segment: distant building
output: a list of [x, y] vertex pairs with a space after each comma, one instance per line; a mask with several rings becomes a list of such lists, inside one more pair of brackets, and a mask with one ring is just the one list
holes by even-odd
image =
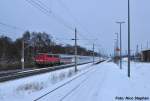
[[141, 57], [142, 61], [146, 62], [150, 62], [150, 49], [145, 49], [147, 50], [142, 50], [141, 54], [142, 56]]

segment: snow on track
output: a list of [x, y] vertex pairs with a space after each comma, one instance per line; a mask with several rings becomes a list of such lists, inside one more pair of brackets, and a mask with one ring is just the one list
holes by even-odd
[[42, 96], [42, 98], [34, 100], [37, 101], [48, 101], [50, 97], [52, 99], [54, 100], [52, 101], [60, 101], [64, 99], [70, 92], [72, 92], [77, 88], [84, 82], [89, 79], [90, 75], [91, 77], [94, 72], [95, 69], [96, 71], [95, 66], [90, 66], [92, 67], [83, 72], [77, 75], [70, 80], [59, 86], [59, 89], [54, 90], [56, 91], [52, 90], [53, 91], [55, 92], [53, 92], [49, 91], [51, 92], [45, 95], [47, 96]]
[[[0, 84], [0, 101], [9, 101], [11, 98], [11, 101], [33, 101], [44, 94], [58, 87], [68, 81], [72, 80], [71, 82], [62, 87], [61, 87], [50, 94], [48, 94], [37, 101], [119, 101], [115, 98], [118, 97], [122, 97], [125, 101], [150, 101], [150, 81], [149, 79], [150, 75], [149, 70], [150, 72], [150, 63], [138, 63], [132, 62], [131, 65], [131, 78], [127, 78], [127, 64], [125, 61], [123, 65], [123, 70], [118, 69], [120, 67], [115, 64], [111, 62], [103, 62], [103, 63], [95, 65], [84, 65], [81, 70], [75, 75], [74, 75], [55, 84], [51, 84], [50, 82], [45, 83], [42, 85], [46, 84], [44, 89], [39, 90], [41, 91], [31, 92], [22, 92], [14, 94], [14, 95], [9, 93], [9, 88], [12, 89], [12, 86], [23, 84], [29, 80], [30, 82], [37, 81], [38, 77], [40, 81], [46, 81], [49, 75], [47, 74], [30, 78], [31, 79], [26, 79], [16, 82], [18, 81], [10, 82], [6, 82], [4, 86], [4, 84]], [[148, 99], [142, 100], [143, 99], [135, 100], [134, 98], [134, 97], [138, 97], [140, 98], [145, 97]], [[73, 80], [71, 79], [75, 78], [84, 73], [86, 74], [78, 78]], [[131, 98], [133, 97], [133, 100], [126, 100], [125, 97], [129, 97]], [[9, 87], [7, 88], [1, 88], [3, 87]], [[3, 91], [7, 93], [5, 93], [1, 92]]]
[[[135, 97], [140, 97], [138, 98], [147, 97], [146, 101], [149, 101], [150, 93], [150, 82], [146, 76], [150, 75], [146, 70], [150, 70], [150, 68], [147, 68], [150, 64], [141, 65], [140, 63], [132, 63], [131, 67], [132, 66], [134, 68], [130, 69], [135, 72], [132, 72], [132, 77], [129, 79], [127, 76], [125, 71], [127, 71], [127, 68], [124, 64], [124, 69], [121, 71], [117, 65], [113, 63], [106, 63], [106, 62], [101, 64], [93, 66], [92, 68], [96, 68], [92, 72], [79, 79], [76, 80], [64, 87], [51, 94], [40, 100], [41, 101], [50, 101], [48, 100], [57, 101], [115, 101], [117, 100], [116, 97], [123, 97], [125, 101], [125, 97], [133, 97], [133, 100], [127, 100], [130, 101], [135, 101]], [[144, 101], [146, 100], [141, 100]], [[140, 70], [141, 68], [141, 72]]]
[[[11, 98], [11, 101], [33, 101], [33, 100], [41, 95], [47, 91], [47, 89], [53, 89], [53, 88], [58, 86], [61, 82], [62, 83], [68, 79], [72, 78], [75, 74], [74, 73], [74, 67], [70, 68], [68, 68], [56, 71], [51, 72], [38, 75], [36, 75], [19, 79], [18, 80], [14, 80], [0, 83], [0, 101], [9, 101]], [[92, 64], [93, 63], [91, 63], [79, 66], [78, 67], [79, 73], [89, 68]]]

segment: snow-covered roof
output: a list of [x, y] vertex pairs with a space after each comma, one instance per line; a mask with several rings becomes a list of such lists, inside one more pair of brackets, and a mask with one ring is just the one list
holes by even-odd
[[150, 48], [146, 49], [143, 49], [142, 52], [145, 51], [150, 51]]

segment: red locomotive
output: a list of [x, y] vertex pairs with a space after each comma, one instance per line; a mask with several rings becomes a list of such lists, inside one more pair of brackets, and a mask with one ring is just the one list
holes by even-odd
[[36, 65], [41, 66], [50, 66], [62, 64], [60, 60], [61, 60], [59, 55], [53, 54], [43, 53], [41, 53], [39, 54], [34, 57], [34, 61]]

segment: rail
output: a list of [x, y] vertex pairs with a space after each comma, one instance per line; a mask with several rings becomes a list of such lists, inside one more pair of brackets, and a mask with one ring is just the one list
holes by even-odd
[[[50, 94], [59, 89], [70, 83], [75, 80], [81, 77], [91, 71], [91, 69], [94, 69], [92, 68], [88, 70], [89, 71], [83, 72], [83, 73], [68, 81], [57, 87], [52, 90], [51, 90], [48, 92], [35, 99], [34, 101], [38, 101]], [[82, 83], [86, 81], [88, 77], [86, 78], [79, 83], [79, 84], [69, 91], [66, 95], [62, 97], [60, 101], [64, 101], [62, 100], [66, 97], [72, 92], [79, 87]], [[102, 62], [105, 62], [103, 61], [99, 61], [101, 62], [96, 62], [94, 65], [98, 64]]]
[[[30, 76], [35, 75], [41, 74], [44, 73], [58, 70], [67, 68], [72, 67], [75, 65], [73, 64], [66, 64], [68, 65], [63, 65], [50, 67], [37, 69], [33, 69], [29, 70], [16, 72], [8, 74], [4, 74], [6, 75], [0, 77], [0, 82], [3, 82], [12, 80], [21, 78]], [[85, 63], [80, 63], [77, 65], [82, 65], [90, 63], [93, 63], [91, 62], [87, 62]]]

